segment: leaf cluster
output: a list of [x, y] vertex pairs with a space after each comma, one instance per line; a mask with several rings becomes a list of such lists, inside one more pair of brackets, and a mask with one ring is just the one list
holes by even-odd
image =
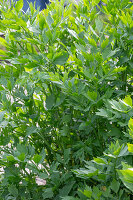
[[53, 200], [70, 200], [123, 199], [129, 199], [133, 192], [132, 183], [132, 148], [133, 129], [132, 125], [133, 111], [132, 97], [133, 79], [133, 3], [126, 0], [107, 1], [103, 0], [102, 6], [98, 8], [99, 1], [95, 0], [82, 0], [78, 4], [69, 1], [64, 8], [64, 1], [53, 1], [48, 5], [46, 9], [40, 12], [30, 3], [29, 8], [25, 14], [23, 11], [23, 1], [19, 0], [16, 4], [12, 0], [10, 8], [6, 2], [0, 1], [0, 10], [1, 14], [0, 27], [0, 32], [4, 33], [4, 38], [0, 37], [0, 153], [0, 164], [2, 172], [0, 176], [0, 198], [3, 200], [25, 200], [29, 199], [38, 200], [46, 199]]

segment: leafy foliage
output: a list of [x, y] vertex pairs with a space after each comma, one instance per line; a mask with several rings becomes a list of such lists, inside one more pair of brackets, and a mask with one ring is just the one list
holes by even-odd
[[[31, 199], [67, 200], [106, 199], [131, 199], [133, 190], [132, 185], [132, 157], [133, 149], [132, 145], [133, 131], [133, 113], [132, 94], [133, 82], [132, 84], [133, 72], [133, 3], [126, 0], [105, 1], [101, 7], [95, 6], [100, 2], [96, 0], [84, 0], [76, 4], [69, 2], [64, 8], [64, 1], [53, 1], [48, 5], [46, 9], [40, 12], [31, 3], [29, 8], [25, 14], [22, 9], [24, 1], [20, 0], [15, 5], [12, 0], [10, 9], [6, 1], [0, 1], [1, 20], [0, 21], [0, 31], [4, 34], [4, 38], [0, 37], [0, 150], [1, 154], [0, 159], [0, 165], [3, 171], [0, 178], [0, 197], [2, 200], [6, 199], [22, 200]], [[37, 178], [41, 180], [41, 185], [37, 182]]]

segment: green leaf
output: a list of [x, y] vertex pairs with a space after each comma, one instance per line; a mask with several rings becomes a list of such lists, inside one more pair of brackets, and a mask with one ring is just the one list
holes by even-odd
[[71, 35], [75, 38], [78, 39], [78, 35], [74, 30], [68, 29], [67, 29], [70, 34]]
[[53, 22], [54, 24], [54, 21], [49, 11], [47, 18], [46, 17], [48, 25], [51, 26], [52, 24]]
[[119, 102], [115, 100], [109, 100], [109, 104], [110, 103], [112, 108], [115, 110], [122, 112], [127, 112], [128, 107], [124, 104], [123, 103], [123, 102], [119, 100]]
[[52, 188], [46, 188], [48, 189], [44, 189], [43, 192], [42, 197], [43, 195], [43, 199], [49, 199], [53, 197], [54, 195]]
[[124, 162], [121, 162], [122, 166], [122, 169], [125, 170], [131, 168], [132, 168], [132, 166]]
[[128, 62], [129, 58], [126, 56], [122, 57], [120, 59], [120, 65], [121, 65]]
[[131, 117], [128, 123], [129, 130], [129, 134], [133, 139], [133, 119]]
[[62, 197], [68, 195], [73, 187], [75, 183], [75, 181], [72, 181], [68, 183], [61, 189], [60, 188], [59, 195]]
[[97, 97], [97, 92], [93, 91], [93, 92], [88, 91], [87, 93], [88, 99], [90, 99], [92, 101], [96, 101]]
[[84, 191], [80, 190], [79, 191], [87, 197], [90, 198], [92, 197], [92, 192], [93, 192], [91, 188], [92, 187], [86, 186], [85, 190]]
[[44, 179], [50, 178], [49, 177], [49, 175], [45, 172], [41, 172], [43, 173], [39, 173], [39, 178]]
[[1, 111], [0, 114], [0, 123], [2, 121], [6, 112], [5, 111]]
[[113, 180], [111, 184], [111, 189], [116, 193], [117, 193], [120, 187], [120, 185], [119, 181], [118, 181], [114, 179]]
[[103, 28], [103, 24], [102, 20], [100, 20], [99, 16], [97, 20], [96, 18], [96, 28], [100, 34], [100, 32], [101, 32]]
[[98, 163], [96, 164], [107, 165], [108, 164], [107, 160], [103, 158], [97, 157], [98, 158], [94, 158], [94, 162]]
[[4, 90], [4, 87], [0, 85], [0, 91]]
[[[58, 105], [62, 104], [65, 99], [65, 95], [61, 93], [59, 97], [57, 97], [56, 101], [55, 106], [60, 106]], [[53, 82], [59, 84], [60, 85], [58, 82]]]
[[29, 127], [27, 127], [26, 131], [26, 135], [28, 135], [28, 136], [32, 134], [32, 133], [36, 133], [37, 131], [37, 127], [33, 126]]
[[[44, 26], [46, 22], [45, 23], [45, 18], [41, 13], [39, 16], [39, 25], [41, 30], [43, 30]], [[44, 35], [43, 36], [44, 38]]]
[[108, 154], [104, 153], [104, 155], [108, 155], [107, 156], [115, 158], [118, 157], [121, 151], [122, 148], [123, 150], [124, 145], [121, 145], [121, 147], [119, 143], [118, 140], [114, 143], [111, 142], [111, 144], [108, 149]]
[[128, 124], [128, 125], [131, 131], [133, 131], [133, 119], [131, 117]]
[[89, 43], [93, 46], [96, 47], [97, 47], [97, 45], [96, 41], [92, 38], [88, 38]]
[[89, 25], [90, 29], [95, 36], [98, 37], [100, 37], [98, 35], [91, 25], [90, 26]]
[[20, 161], [24, 161], [25, 159], [25, 153], [21, 153], [18, 157], [18, 158]]
[[108, 2], [108, 0], [102, 0], [103, 3], [107, 4]]
[[130, 169], [121, 170], [117, 170], [118, 173], [120, 178], [125, 186], [130, 190], [133, 192], [133, 168], [128, 168]]
[[41, 161], [42, 157], [41, 155], [35, 154], [33, 158], [33, 161], [37, 164]]
[[81, 53], [83, 50], [83, 54], [86, 50], [86, 49], [84, 45], [79, 44], [75, 43], [76, 49], [78, 49]]
[[127, 95], [123, 100], [128, 106], [132, 107], [132, 99], [130, 95]]
[[54, 58], [53, 63], [56, 65], [63, 65], [67, 62], [68, 58], [68, 53], [64, 51], [62, 52], [57, 54]]
[[[0, 56], [4, 55], [5, 56], [7, 56], [7, 52], [5, 50], [1, 50], [0, 48]], [[4, 57], [2, 57], [2, 58], [3, 58]], [[0, 58], [1, 58], [1, 57], [0, 57]]]
[[118, 157], [121, 157], [126, 156], [130, 153], [128, 153], [128, 149], [127, 145], [123, 145], [125, 144], [121, 145], [120, 150]]
[[109, 39], [107, 37], [102, 43], [101, 45], [102, 49], [106, 48], [109, 42]]
[[12, 155], [8, 156], [7, 155], [7, 160], [10, 162], [14, 162], [15, 160], [14, 156]]
[[99, 112], [96, 112], [96, 115], [102, 116], [106, 118], [108, 118], [112, 117], [112, 115], [111, 111], [107, 110], [100, 108], [102, 109], [98, 109]]
[[60, 154], [56, 154], [56, 158], [59, 163], [63, 163], [63, 160]]
[[33, 163], [27, 163], [26, 168], [27, 168], [32, 171], [32, 173], [38, 174], [39, 170], [35, 164]]
[[28, 151], [27, 147], [23, 144], [17, 144], [17, 149], [20, 153], [24, 153], [27, 154], [28, 152]]
[[73, 171], [78, 177], [85, 178], [90, 178], [88, 177], [96, 176], [98, 173], [98, 169], [94, 168], [96, 167], [88, 166], [87, 168], [89, 169], [81, 169], [73, 170]]
[[69, 164], [68, 163], [70, 159], [70, 153], [71, 153], [70, 149], [65, 149], [64, 152], [64, 158], [65, 164]]
[[23, 0], [18, 0], [16, 4], [15, 3], [15, 8], [18, 13], [23, 7]]
[[43, 163], [46, 156], [46, 153], [44, 147], [39, 155], [43, 158], [41, 158], [40, 163]]
[[8, 191], [11, 192], [9, 193], [15, 197], [18, 197], [18, 190], [15, 185], [11, 185], [8, 187]]
[[48, 110], [52, 108], [55, 104], [55, 98], [54, 94], [50, 94], [52, 95], [46, 96], [46, 107]]
[[127, 144], [128, 148], [128, 151], [132, 153], [133, 153], [133, 144]]
[[101, 0], [92, 0], [92, 4], [93, 6], [97, 5], [100, 1]]
[[120, 138], [121, 136], [121, 132], [119, 128], [115, 127], [111, 127], [111, 129], [109, 133], [108, 132], [108, 136], [113, 137]]
[[92, 197], [95, 199], [100, 199], [100, 197], [102, 194], [102, 193], [97, 186], [94, 186], [93, 189]]
[[102, 56], [104, 60], [106, 60], [111, 57], [115, 55], [118, 50], [119, 49], [115, 49], [114, 51], [111, 50], [111, 46], [108, 47], [103, 50]]
[[31, 155], [29, 156], [33, 156], [35, 153], [35, 148], [29, 144], [28, 147], [28, 153]]
[[0, 37], [0, 45], [2, 46], [6, 46], [7, 44], [6, 40], [4, 38]]

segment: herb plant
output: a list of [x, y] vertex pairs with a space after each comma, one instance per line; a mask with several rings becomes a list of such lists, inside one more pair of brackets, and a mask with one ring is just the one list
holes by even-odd
[[[26, 199], [39, 200], [45, 199], [54, 200], [82, 200], [131, 199], [133, 190], [132, 160], [133, 146], [132, 142], [133, 128], [133, 107], [132, 103], [133, 75], [133, 6], [132, 2], [125, 0], [103, 0], [104, 4], [97, 9], [98, 0], [83, 0], [77, 4], [69, 1], [64, 8], [64, 1], [53, 1], [41, 12], [30, 3], [29, 8], [25, 14], [23, 11], [23, 1], [19, 0], [16, 4], [12, 0], [10, 8], [6, 1], [0, 1], [0, 10], [1, 14], [0, 27], [0, 32], [4, 33], [4, 38], [0, 37], [0, 153], [0, 164], [2, 172], [0, 176], [0, 199], [5, 200], [28, 200]], [[37, 183], [40, 179], [41, 184]]]

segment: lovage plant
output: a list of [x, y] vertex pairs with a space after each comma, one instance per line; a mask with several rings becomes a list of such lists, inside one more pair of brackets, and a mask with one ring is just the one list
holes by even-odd
[[[127, 152], [126, 143], [131, 143], [130, 138], [122, 134], [127, 132], [129, 118], [132, 118], [132, 77], [133, 71], [132, 67], [133, 63], [132, 51], [133, 47], [133, 7], [132, 2], [125, 0], [108, 1], [104, 0], [102, 6], [98, 8], [99, 0], [83, 0], [78, 3], [68, 2], [64, 7], [64, 1], [53, 1], [48, 5], [46, 9], [40, 12], [30, 3], [29, 8], [25, 14], [23, 11], [23, 0], [16, 1], [11, 1], [11, 6], [5, 1], [0, 1], [0, 10], [1, 14], [0, 27], [0, 32], [4, 34], [4, 38], [0, 37], [0, 153], [0, 164], [2, 173], [0, 179], [0, 198], [3, 200], [12, 199], [16, 200], [39, 199], [59, 200], [64, 199], [111, 199], [115, 198], [118, 191], [118, 199], [129, 198], [132, 193], [129, 187], [126, 187], [128, 181], [124, 175], [125, 166], [116, 169], [116, 159], [112, 157], [121, 154], [120, 158], [124, 163], [125, 155]], [[94, 178], [86, 179], [75, 175], [77, 169], [85, 167], [85, 161], [93, 164], [88, 167], [90, 172], [83, 172], [83, 177], [95, 176]], [[104, 151], [107, 155], [107, 159], [101, 157]], [[109, 158], [110, 150], [113, 156]], [[105, 179], [106, 185], [102, 184]], [[113, 177], [110, 175], [113, 170]], [[40, 185], [37, 180], [41, 180]], [[117, 178], [119, 173], [120, 179]]]

